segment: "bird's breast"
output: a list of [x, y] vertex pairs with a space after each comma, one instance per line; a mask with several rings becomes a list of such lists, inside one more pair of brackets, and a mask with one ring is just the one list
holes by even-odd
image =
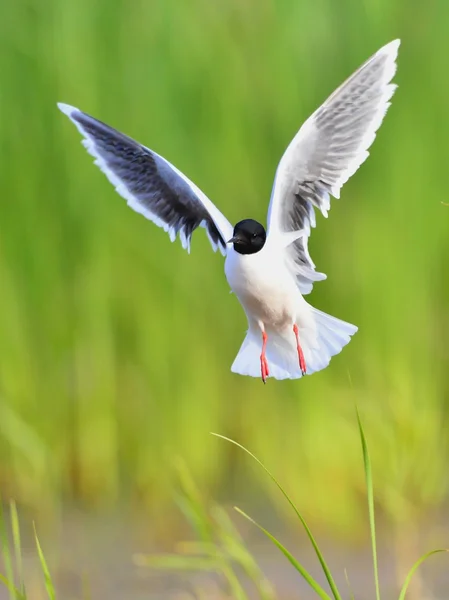
[[294, 279], [288, 270], [282, 257], [276, 254], [264, 251], [265, 247], [258, 253], [247, 255], [241, 255], [232, 249], [228, 250], [225, 266], [225, 271], [228, 282], [232, 290], [237, 296], [249, 317], [262, 322], [267, 326], [281, 328], [290, 325], [300, 294]]

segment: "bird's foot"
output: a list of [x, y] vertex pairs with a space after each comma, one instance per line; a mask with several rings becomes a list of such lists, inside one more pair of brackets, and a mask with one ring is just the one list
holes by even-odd
[[267, 377], [268, 379], [269, 373], [268, 362], [265, 355], [263, 353], [260, 358], [261, 364], [261, 374], [262, 380], [265, 385], [266, 382]]
[[266, 353], [266, 348], [268, 337], [264, 330], [262, 333], [263, 344], [262, 345], [262, 352], [260, 357], [261, 365], [261, 374], [262, 380], [265, 385], [266, 381], [266, 380], [269, 375], [268, 360], [267, 362]]
[[306, 375], [306, 365], [304, 355], [302, 349], [300, 345], [298, 345], [298, 349], [297, 347], [299, 360], [300, 368], [301, 372], [303, 376]]
[[299, 333], [298, 328], [296, 324], [293, 325], [293, 330], [295, 334], [296, 339], [298, 356], [300, 369], [303, 376], [306, 375], [306, 364], [304, 355], [299, 339]]

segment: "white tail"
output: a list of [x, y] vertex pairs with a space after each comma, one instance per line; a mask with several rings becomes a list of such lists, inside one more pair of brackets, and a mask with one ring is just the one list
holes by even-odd
[[[357, 331], [357, 327], [353, 325], [331, 316], [308, 305], [310, 311], [307, 323], [303, 326], [298, 321], [299, 336], [306, 363], [307, 374], [311, 374], [327, 367], [330, 361], [331, 357], [339, 353]], [[299, 364], [294, 333], [289, 329], [281, 333], [267, 330], [268, 339], [266, 353], [269, 369], [269, 376], [278, 379], [296, 379], [302, 376]], [[260, 357], [262, 345], [262, 336], [260, 330], [253, 325], [249, 329], [238, 354], [231, 368], [231, 372], [254, 377], [261, 377]]]

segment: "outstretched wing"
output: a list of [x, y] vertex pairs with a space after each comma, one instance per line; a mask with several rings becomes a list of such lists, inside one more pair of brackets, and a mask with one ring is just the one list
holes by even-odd
[[[330, 195], [339, 198], [341, 188], [367, 158], [369, 154], [368, 150], [385, 115], [396, 86], [390, 83], [396, 71], [396, 61], [400, 40], [395, 40], [382, 48], [367, 61], [329, 97], [319, 109], [305, 122], [288, 147], [281, 160], [277, 169], [268, 212], [268, 236], [272, 238], [283, 235], [284, 243], [294, 240], [286, 249], [291, 268], [295, 272], [300, 290], [304, 295], [312, 290], [314, 281], [325, 279], [325, 274], [317, 273], [308, 251], [308, 239], [311, 227], [316, 226], [314, 206], [326, 217], [330, 207]], [[286, 236], [282, 234], [298, 231], [299, 237], [291, 233]]]
[[95, 162], [115, 187], [118, 193], [126, 199], [129, 206], [168, 232], [172, 242], [179, 234], [183, 247], [190, 251], [190, 242], [193, 231], [199, 226], [205, 227], [214, 251], [219, 248], [222, 254], [226, 254], [226, 242], [232, 237], [233, 229], [230, 223], [207, 197], [182, 173], [162, 157], [132, 139], [74, 107], [59, 103], [58, 108], [68, 116], [78, 129], [84, 138], [83, 143], [90, 154], [95, 157]]

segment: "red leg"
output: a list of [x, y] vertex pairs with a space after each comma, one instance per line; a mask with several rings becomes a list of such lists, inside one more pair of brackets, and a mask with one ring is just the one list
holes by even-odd
[[293, 326], [293, 330], [295, 334], [297, 346], [297, 348], [299, 363], [302, 375], [306, 375], [306, 365], [304, 356], [303, 351], [300, 344], [298, 327], [295, 323]]
[[266, 348], [268, 337], [264, 330], [262, 333], [263, 344], [262, 345], [262, 352], [260, 357], [261, 367], [261, 374], [262, 380], [264, 384], [266, 383], [266, 379], [269, 375], [269, 371], [268, 364], [266, 357]]

